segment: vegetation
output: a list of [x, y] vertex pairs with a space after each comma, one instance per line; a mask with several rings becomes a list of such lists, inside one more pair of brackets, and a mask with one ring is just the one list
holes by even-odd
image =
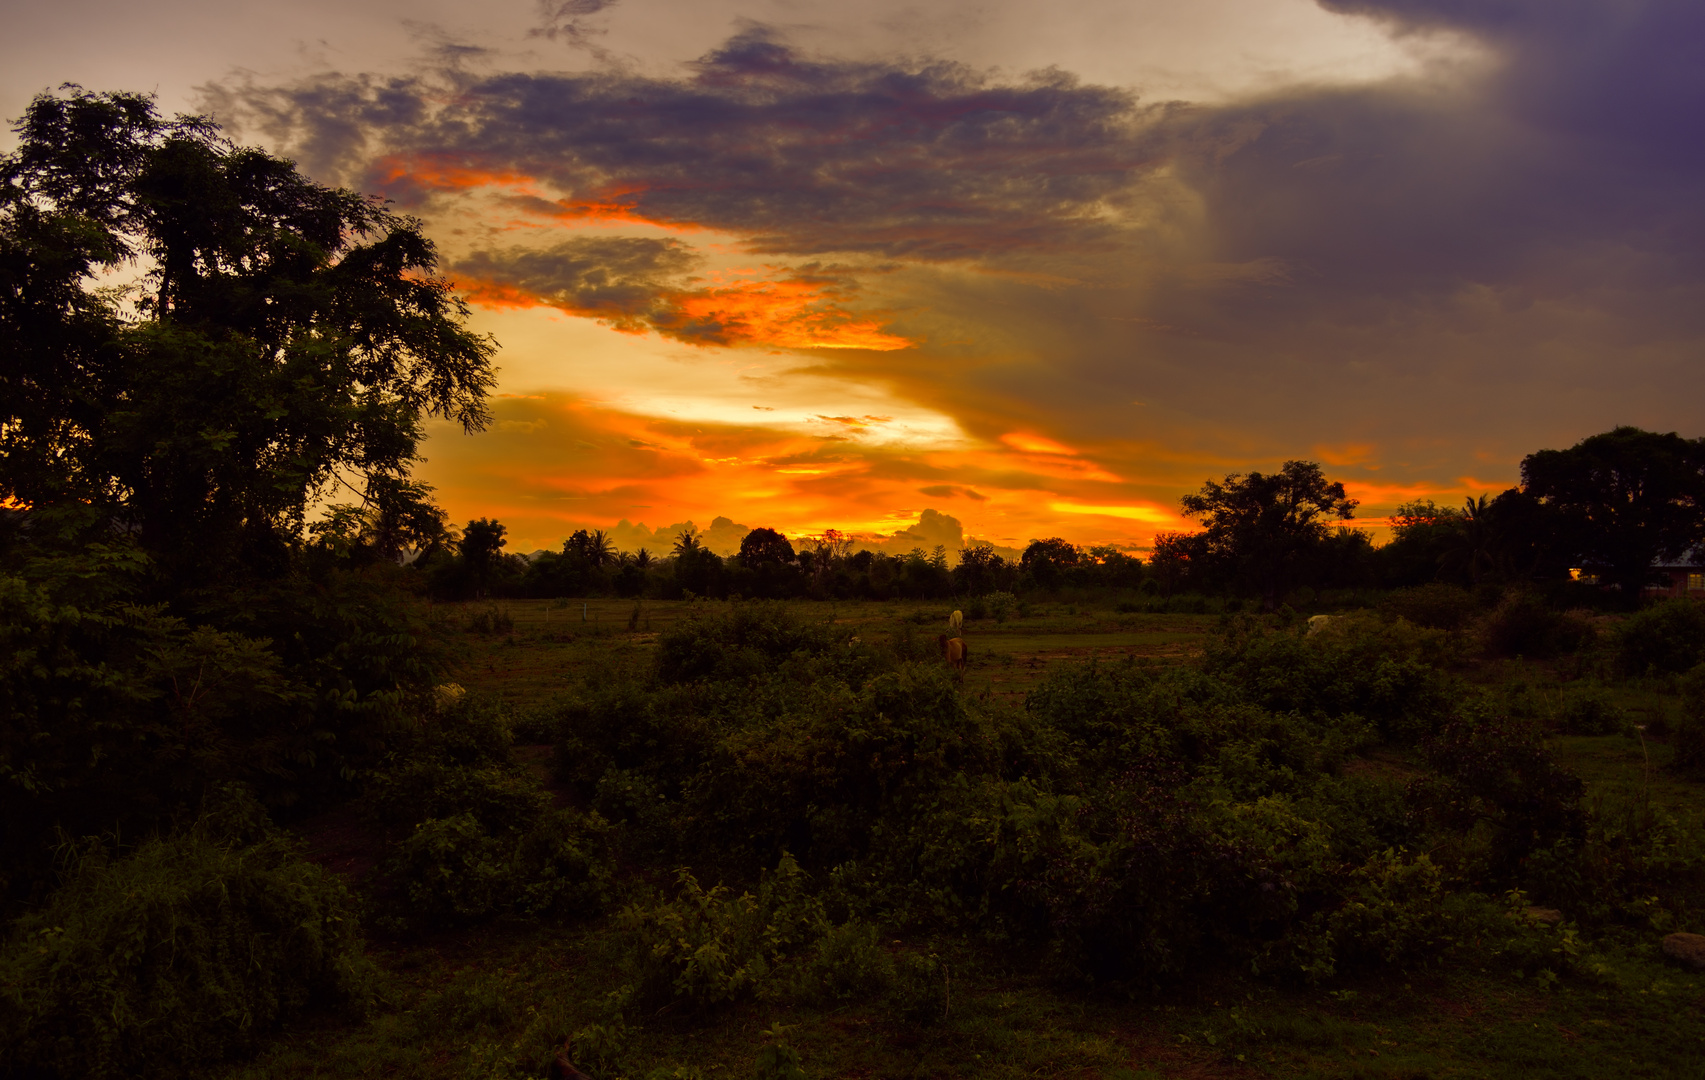
[[[1346, 527], [1356, 505], [1311, 462], [1212, 481], [1182, 502], [1204, 530], [1160, 539], [1150, 559], [1046, 537], [1010, 561], [986, 547], [885, 556], [833, 532], [801, 542], [758, 528], [726, 559], [687, 530], [667, 553], [621, 553], [595, 531], [531, 562], [505, 553], [506, 527], [485, 517], [456, 530], [408, 472], [425, 415], [482, 425], [492, 346], [468, 333], [418, 224], [222, 139], [203, 119], [161, 119], [145, 97], [69, 92], [34, 102], [0, 171], [0, 321], [1, 374], [0, 683], [0, 1069], [20, 1075], [542, 1075], [572, 1064], [597, 1077], [1098, 1073], [1673, 1075], [1696, 1067], [1698, 974], [1662, 958], [1663, 934], [1704, 930], [1705, 615], [1695, 600], [1639, 605], [1650, 562], [1702, 540], [1698, 442], [1623, 429], [1527, 460], [1523, 488], [1455, 510], [1411, 503], [1384, 548]], [[971, 668], [948, 669], [934, 640], [958, 608]], [[93, 280], [135, 260], [141, 283], [114, 293]], [[346, 484], [362, 501], [310, 512]], [[1598, 570], [1612, 588], [1572, 581], [1568, 569]]]

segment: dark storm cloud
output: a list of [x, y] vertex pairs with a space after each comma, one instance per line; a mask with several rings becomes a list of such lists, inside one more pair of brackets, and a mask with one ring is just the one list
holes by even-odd
[[1138, 115], [1132, 95], [1050, 72], [1010, 85], [955, 64], [892, 65], [809, 59], [753, 30], [692, 65], [688, 78], [659, 79], [621, 73], [444, 75], [453, 88], [435, 82], [331, 77], [291, 88], [224, 90], [214, 108], [300, 148], [302, 161], [411, 206], [491, 176], [526, 176], [568, 193], [564, 211], [627, 215], [669, 225], [703, 227], [742, 234], [753, 251], [767, 253], [872, 252], [914, 259], [956, 259], [1018, 249], [1105, 246], [1115, 238], [1099, 211], [1127, 187], [1144, 154], [1131, 137]]
[[625, 330], [673, 324], [677, 319], [670, 297], [679, 292], [688, 274], [697, 266], [701, 259], [683, 244], [673, 239], [614, 237], [578, 237], [544, 249], [480, 250], [450, 267], [465, 288], [490, 302], [503, 302], [507, 290], [509, 302], [520, 304], [540, 303], [599, 319]]
[[[1357, 86], [1295, 88], [1214, 106], [1144, 106], [1124, 90], [1084, 85], [1059, 72], [1013, 81], [944, 62], [846, 62], [806, 56], [761, 31], [741, 35], [673, 79], [609, 70], [579, 74], [446, 72], [428, 79], [329, 78], [293, 87], [231, 89], [219, 109], [293, 147], [309, 168], [422, 207], [494, 179], [539, 190], [512, 205], [535, 218], [628, 218], [733, 233], [757, 253], [883, 256], [905, 266], [882, 284], [907, 307], [894, 329], [953, 362], [924, 364], [905, 352], [825, 358], [952, 415], [985, 439], [1020, 428], [1060, 438], [1140, 441], [1223, 470], [1357, 437], [1380, 443], [1385, 467], [1447, 478], [1511, 466], [1523, 453], [1624, 422], [1701, 433], [1695, 386], [1705, 332], [1705, 5], [1687, 0], [1322, 0], [1331, 11], [1378, 20], [1399, 34], [1451, 33], [1478, 43], [1482, 59], [1443, 62], [1417, 75]], [[612, 264], [607, 286], [572, 271], [565, 297], [654, 283]]]

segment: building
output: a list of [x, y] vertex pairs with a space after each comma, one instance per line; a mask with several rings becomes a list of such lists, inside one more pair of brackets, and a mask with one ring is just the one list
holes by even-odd
[[1705, 598], [1705, 549], [1695, 547], [1675, 561], [1659, 562], [1653, 564], [1654, 581], [1643, 590], [1643, 595], [1650, 597], [1684, 597]]

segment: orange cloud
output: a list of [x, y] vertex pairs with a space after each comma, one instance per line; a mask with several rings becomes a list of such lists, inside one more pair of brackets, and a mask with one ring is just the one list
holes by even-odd
[[1056, 441], [1038, 435], [1021, 432], [1011, 432], [1000, 436], [1001, 441], [1014, 448], [1023, 452], [1075, 456], [1077, 451]]
[[731, 342], [799, 348], [859, 349], [889, 351], [912, 347], [912, 340], [886, 332], [879, 323], [852, 315], [837, 306], [830, 297], [830, 286], [814, 282], [784, 280], [747, 282], [676, 296], [676, 307], [688, 319], [720, 325]]
[[855, 349], [891, 351], [912, 348], [915, 342], [885, 330], [879, 322], [852, 314], [836, 304], [831, 284], [792, 280], [764, 280], [690, 291], [661, 289], [651, 294], [645, 307], [635, 310], [601, 302], [584, 302], [572, 294], [544, 297], [511, 283], [479, 278], [457, 280], [457, 287], [471, 303], [496, 310], [549, 306], [576, 316], [589, 317], [624, 333], [643, 333], [650, 330], [694, 344], [747, 345], [803, 349]]
[[490, 186], [523, 186], [535, 183], [533, 178], [522, 172], [488, 168], [470, 155], [422, 153], [413, 155], [393, 155], [382, 158], [374, 163], [370, 177], [382, 187], [391, 187], [405, 181], [424, 187], [442, 191], [455, 191]]
[[493, 515], [508, 524], [516, 550], [552, 547], [576, 527], [612, 527], [623, 520], [658, 526], [719, 515], [800, 536], [833, 528], [859, 535], [888, 534], [928, 509], [952, 505], [968, 534], [1019, 547], [1036, 536], [1063, 536], [1077, 543], [1147, 545], [1158, 528], [1176, 527], [1176, 517], [1161, 509], [1166, 494], [1097, 478], [1097, 465], [1060, 455], [1035, 455], [1004, 445], [914, 449], [895, 442], [867, 443], [858, 438], [858, 425], [884, 421], [883, 416], [828, 417], [836, 433], [824, 435], [794, 426], [682, 420], [630, 413], [562, 393], [495, 398], [493, 429], [470, 439], [448, 425], [434, 424], [420, 476], [437, 487], [440, 499], [457, 522]]

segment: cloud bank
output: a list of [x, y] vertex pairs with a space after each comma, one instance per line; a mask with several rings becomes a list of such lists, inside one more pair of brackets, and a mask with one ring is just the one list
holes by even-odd
[[[850, 522], [917, 514], [916, 499], [950, 500], [983, 532], [1124, 530], [1138, 540], [1164, 526], [1179, 494], [1209, 476], [1294, 457], [1333, 462], [1373, 514], [1405, 497], [1496, 489], [1539, 446], [1566, 445], [1619, 422], [1699, 434], [1702, 413], [1690, 388], [1705, 343], [1705, 8], [1676, 0], [1324, 0], [1341, 17], [1375, 22], [1396, 38], [1446, 38], [1463, 44], [1419, 74], [1358, 85], [1299, 86], [1212, 106], [1140, 101], [1129, 89], [1085, 84], [1066, 71], [1012, 77], [924, 57], [884, 63], [805, 53], [772, 31], [751, 28], [668, 78], [611, 66], [581, 72], [478, 71], [449, 65], [408, 78], [336, 74], [284, 86], [232, 85], [212, 94], [219, 113], [291, 151], [315, 174], [371, 189], [440, 224], [453, 270], [478, 305], [545, 309], [712, 350], [794, 350], [804, 370], [878, 388], [952, 419], [967, 438], [951, 468], [915, 446], [910, 454], [793, 450], [816, 464], [773, 464], [769, 480], [714, 506], [739, 520], [822, 522], [832, 505]], [[814, 468], [823, 454], [852, 454], [859, 481], [811, 492], [783, 467]], [[742, 440], [784, 444], [794, 436], [755, 424]]]

